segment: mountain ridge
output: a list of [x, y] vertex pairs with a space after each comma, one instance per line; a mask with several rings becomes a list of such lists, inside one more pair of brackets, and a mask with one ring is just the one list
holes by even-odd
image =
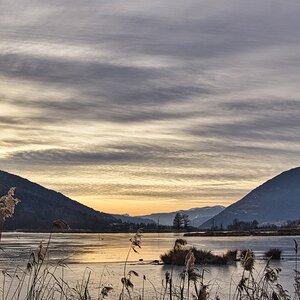
[[52, 221], [56, 219], [63, 219], [69, 224], [72, 229], [81, 229], [98, 230], [107, 229], [109, 224], [117, 221], [114, 217], [106, 213], [97, 211], [74, 200], [66, 196], [59, 192], [49, 189], [20, 176], [12, 174], [6, 171], [0, 170], [0, 191], [1, 195], [5, 194], [10, 187], [16, 187], [15, 195], [22, 201], [17, 206], [13, 218], [7, 219], [4, 226], [4, 229], [27, 229], [31, 230], [44, 229], [49, 229], [52, 225]]
[[197, 227], [213, 216], [217, 214], [225, 208], [225, 207], [220, 205], [216, 205], [214, 206], [196, 207], [185, 210], [179, 210], [171, 212], [163, 213], [154, 213], [146, 215], [136, 216], [140, 218], [144, 218], [152, 220], [156, 223], [158, 223], [158, 218], [161, 225], [171, 226], [173, 224], [173, 220], [176, 214], [176, 213], [187, 214], [189, 217], [192, 226]]
[[202, 228], [208, 228], [212, 226], [223, 226], [225, 227], [232, 223], [234, 219], [247, 222], [257, 220], [260, 224], [265, 223], [285, 222], [289, 220], [294, 220], [300, 218], [300, 167], [296, 167], [281, 173], [266, 181], [248, 193], [242, 198], [228, 207], [217, 215], [201, 225]]
[[151, 224], [155, 224], [155, 222], [153, 220], [145, 218], [143, 218], [136, 216], [131, 216], [127, 214], [110, 214], [114, 217], [119, 220], [120, 220], [125, 223], [143, 224], [147, 224], [145, 225]]

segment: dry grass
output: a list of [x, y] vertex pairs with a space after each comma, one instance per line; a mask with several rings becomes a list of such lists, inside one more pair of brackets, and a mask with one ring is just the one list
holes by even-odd
[[[230, 251], [221, 256], [216, 256], [209, 251], [197, 250], [192, 247], [188, 247], [185, 240], [181, 239], [176, 240], [173, 247], [164, 258], [170, 265], [170, 271], [166, 272], [160, 287], [155, 286], [145, 274], [141, 278], [143, 285], [141, 291], [136, 291], [132, 279], [140, 275], [134, 270], [127, 271], [127, 263], [131, 253], [139, 251], [142, 246], [142, 233], [140, 229], [129, 241], [129, 247], [123, 271], [123, 275], [120, 281], [121, 291], [117, 298], [121, 300], [145, 300], [149, 299], [162, 300], [220, 300], [220, 296], [216, 294], [212, 295], [211, 286], [205, 279], [205, 272], [203, 268], [198, 268], [197, 264], [222, 263], [236, 260], [237, 251]], [[23, 269], [17, 268], [12, 272], [2, 271], [2, 284], [0, 290], [0, 300], [90, 300], [117, 299], [110, 293], [116, 288], [109, 284], [105, 286], [102, 282], [103, 276], [101, 276], [96, 294], [91, 283], [91, 270], [87, 269], [84, 273], [81, 281], [73, 286], [64, 279], [64, 270], [67, 266], [61, 261], [51, 264], [49, 257], [49, 251], [51, 244], [52, 233], [50, 233], [48, 241], [45, 245], [41, 243], [34, 252], [30, 253], [28, 260]], [[297, 269], [298, 244], [295, 240], [295, 255], [296, 259], [293, 298], [278, 281], [281, 269], [277, 268], [271, 268], [269, 259], [262, 271], [254, 276], [255, 264], [255, 257], [252, 250], [242, 250], [240, 262], [243, 269], [239, 282], [232, 286], [228, 300], [283, 300], [300, 299], [300, 273]], [[14, 207], [18, 203], [14, 197], [14, 188], [7, 196], [1, 197], [1, 212], [3, 221], [13, 215]], [[68, 230], [68, 226], [63, 220], [55, 220], [52, 226], [64, 230]], [[173, 271], [174, 264], [183, 266], [183, 270], [178, 274]], [[179, 276], [179, 283], [174, 284], [175, 276]]]
[[4, 194], [0, 199], [0, 240], [1, 242], [3, 225], [6, 219], [12, 217], [14, 213], [15, 207], [20, 201], [20, 200], [14, 197], [15, 192], [16, 188], [15, 187], [11, 187], [5, 196]]
[[210, 251], [199, 249], [194, 248], [196, 247], [191, 247], [187, 246], [186, 242], [182, 242], [181, 246], [176, 245], [170, 250], [166, 253], [161, 255], [160, 257], [163, 263], [170, 265], [185, 266], [186, 258], [189, 253], [193, 253], [195, 259], [195, 263], [201, 265], [208, 265], [212, 264], [219, 265], [225, 265], [232, 262], [236, 260], [237, 251], [235, 249], [234, 251], [230, 250], [225, 254], [219, 255], [214, 254]]
[[[74, 286], [64, 280], [63, 271], [66, 267], [63, 261], [51, 264], [49, 258], [49, 249], [51, 245], [51, 235], [47, 244], [40, 244], [34, 252], [29, 255], [29, 258], [25, 269], [17, 269], [13, 273], [3, 272], [2, 277], [2, 290], [0, 299], [5, 300], [24, 300], [45, 300], [56, 299], [67, 300], [118, 299], [115, 297], [112, 298], [111, 293], [114, 289], [118, 290], [118, 286], [114, 287], [111, 285], [104, 286], [101, 281], [98, 288], [97, 296], [91, 296], [96, 294], [94, 290], [94, 286], [90, 284], [91, 270], [86, 270], [81, 281]], [[196, 263], [197, 260], [192, 247], [185, 256], [182, 272], [178, 274], [174, 272], [166, 272], [165, 276], [162, 280], [162, 284], [160, 288], [153, 285], [149, 290], [149, 283], [145, 289], [145, 283], [148, 282], [151, 275], [140, 277], [138, 273], [133, 270], [127, 271], [127, 263], [124, 264], [124, 275], [120, 281], [122, 289], [118, 297], [119, 300], [144, 300], [148, 299], [165, 300], [206, 300], [220, 299], [218, 295], [211, 295], [211, 286], [205, 279], [205, 273], [204, 269], [199, 269]], [[241, 265], [243, 269], [239, 282], [235, 285], [230, 296], [229, 300], [240, 300], [244, 299], [251, 300], [275, 300], [273, 299], [287, 300], [292, 299], [278, 281], [280, 273], [280, 269], [276, 269], [270, 267], [270, 261], [268, 261], [265, 267], [258, 277], [254, 275], [255, 263], [255, 258], [251, 250], [246, 250], [241, 258]], [[132, 250], [134, 252], [141, 248], [141, 234], [140, 232], [129, 241], [129, 252], [127, 260]], [[295, 277], [295, 295], [294, 299], [299, 299], [300, 291], [300, 273], [296, 270]], [[143, 281], [143, 286], [142, 290], [135, 290], [132, 278], [139, 278]], [[179, 276], [179, 280], [174, 280], [175, 276]], [[173, 248], [183, 247], [177, 245]]]

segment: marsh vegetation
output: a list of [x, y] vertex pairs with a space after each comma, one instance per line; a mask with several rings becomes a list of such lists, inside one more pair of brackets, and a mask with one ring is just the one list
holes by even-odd
[[[109, 299], [130, 300], [137, 299], [142, 300], [146, 299], [167, 300], [177, 299], [184, 300], [227, 299], [236, 300], [247, 299], [251, 300], [266, 299], [299, 299], [300, 291], [300, 274], [297, 269], [298, 244], [295, 239], [293, 244], [295, 261], [292, 279], [293, 283], [293, 291], [289, 290], [280, 282], [281, 268], [272, 266], [270, 258], [275, 256], [279, 249], [270, 249], [266, 254], [267, 259], [262, 263], [258, 261], [254, 252], [250, 248], [242, 251], [231, 250], [223, 254], [219, 253], [215, 254], [206, 249], [201, 249], [191, 245], [185, 240], [181, 238], [177, 238], [170, 249], [161, 257], [166, 266], [154, 266], [148, 271], [136, 264], [132, 264], [132, 256], [136, 256], [144, 250], [143, 233], [139, 231], [128, 239], [127, 252], [124, 256], [124, 261], [121, 265], [122, 270], [120, 274], [115, 274], [112, 281], [103, 267], [103, 273], [95, 274], [92, 267], [86, 267], [75, 280], [70, 280], [67, 275], [70, 268], [68, 257], [53, 260], [51, 256], [55, 254], [54, 250], [65, 245], [52, 241], [58, 236], [53, 231], [59, 231], [61, 240], [69, 238], [68, 225], [62, 220], [54, 220], [52, 226], [52, 231], [44, 242], [40, 242], [33, 251], [23, 249], [23, 257], [27, 257], [26, 262], [23, 258], [21, 265], [14, 268], [12, 260], [7, 259], [10, 249], [4, 242], [1, 250], [3, 254], [2, 267], [5, 263], [7, 268], [3, 268], [1, 275], [2, 279], [0, 299], [6, 300], [13, 299], [35, 300], [57, 299], [68, 300]], [[209, 273], [213, 265], [237, 264], [240, 269], [239, 277], [234, 279], [229, 276], [218, 280], [227, 282], [229, 290], [225, 298], [221, 291], [215, 288], [218, 283], [210, 280]], [[10, 217], [13, 213], [13, 208], [18, 202], [11, 191], [5, 199], [1, 199], [2, 216]], [[153, 268], [159, 268], [163, 271], [158, 279], [153, 280]], [[8, 203], [11, 209], [3, 209]], [[103, 238], [99, 235], [99, 243]], [[142, 260], [141, 264], [148, 264]], [[24, 237], [20, 236], [20, 240]]]

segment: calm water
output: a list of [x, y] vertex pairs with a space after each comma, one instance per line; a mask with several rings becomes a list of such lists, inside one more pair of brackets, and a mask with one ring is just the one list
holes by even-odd
[[[87, 269], [92, 271], [92, 285], [97, 286], [101, 278], [102, 284], [112, 284], [115, 289], [115, 298], [121, 287], [120, 280], [122, 276], [124, 263], [129, 247], [129, 239], [133, 234], [90, 234], [61, 233], [52, 235], [50, 247], [50, 257], [52, 261], [64, 260], [69, 267], [64, 269], [64, 277], [74, 283], [82, 278]], [[256, 275], [260, 272], [265, 263], [262, 259], [264, 252], [273, 246], [283, 250], [283, 260], [272, 264], [283, 269], [279, 280], [288, 290], [293, 291], [293, 280], [295, 264], [295, 257], [293, 251], [293, 237], [186, 237], [188, 243], [198, 248], [211, 250], [215, 253], [223, 253], [230, 249], [241, 249], [250, 248], [254, 250], [258, 259], [255, 269]], [[137, 290], [141, 288], [143, 274], [151, 281], [146, 283], [152, 291], [151, 282], [158, 290], [161, 285], [161, 281], [169, 267], [149, 264], [154, 260], [158, 260], [160, 255], [172, 247], [176, 239], [183, 236], [171, 233], [159, 234], [144, 234], [142, 240], [142, 248], [139, 253], [131, 252], [129, 260], [128, 270], [134, 269], [141, 275], [133, 280]], [[46, 244], [50, 234], [38, 233], [4, 233], [1, 246], [3, 250], [0, 259], [1, 270], [14, 270], [17, 266], [25, 267], [31, 252], [35, 251], [42, 240]], [[210, 283], [213, 293], [217, 291], [223, 297], [227, 296], [231, 281], [237, 283], [242, 270], [238, 263], [230, 266], [209, 266], [206, 275], [206, 280]], [[295, 238], [300, 242], [300, 237]], [[177, 268], [178, 272], [183, 268]]]

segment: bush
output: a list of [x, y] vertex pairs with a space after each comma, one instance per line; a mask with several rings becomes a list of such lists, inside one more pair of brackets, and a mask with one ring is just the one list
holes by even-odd
[[160, 256], [160, 257], [164, 264], [172, 264], [180, 266], [183, 266], [185, 263], [186, 256], [191, 249], [196, 260], [195, 263], [198, 264], [212, 264], [223, 265], [236, 260], [236, 255], [237, 251], [229, 251], [223, 255], [214, 255], [211, 251], [203, 250], [199, 250], [194, 247], [187, 247], [183, 248], [178, 248], [169, 250], [168, 252]]
[[281, 258], [282, 250], [281, 250], [277, 248], [272, 248], [270, 249], [264, 254], [265, 258], [276, 260], [280, 260]]
[[235, 250], [228, 250], [224, 256], [225, 256], [228, 261], [232, 262], [237, 261], [237, 252], [239, 251]]

